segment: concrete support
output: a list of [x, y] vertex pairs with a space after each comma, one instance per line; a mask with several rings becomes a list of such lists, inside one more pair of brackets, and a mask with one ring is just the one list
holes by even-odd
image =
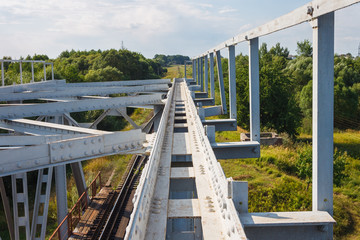
[[235, 59], [235, 45], [234, 47], [233, 45], [228, 47], [229, 55], [228, 67], [229, 81], [229, 101], [230, 119], [236, 119], [237, 117], [236, 97], [236, 78]]
[[259, 84], [259, 54], [258, 49], [259, 47], [258, 38], [254, 38], [249, 41], [249, 91], [250, 113], [250, 141], [256, 141], [260, 142], [260, 107]]
[[208, 93], [208, 57], [207, 54], [204, 58], [204, 88], [205, 88], [204, 92]]
[[[313, 188], [312, 201], [313, 211], [326, 211], [330, 214], [333, 215], [333, 138], [334, 92], [334, 11], [314, 20], [313, 29], [313, 131]], [[332, 239], [332, 225], [328, 230], [328, 237]]]
[[221, 56], [220, 51], [217, 51], [216, 53], [217, 67], [218, 75], [219, 85], [220, 93], [221, 103], [223, 111], [223, 114], [227, 114], [226, 98], [225, 95], [224, 84], [222, 68], [221, 61]]
[[210, 98], [215, 98], [215, 94], [214, 73], [214, 54], [212, 53], [209, 54], [210, 58]]

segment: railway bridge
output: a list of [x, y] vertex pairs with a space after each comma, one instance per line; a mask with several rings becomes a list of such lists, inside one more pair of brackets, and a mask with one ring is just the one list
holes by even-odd
[[[57, 215], [59, 226], [53, 238], [63, 239], [76, 238], [77, 230], [68, 214], [66, 180], [66, 165], [70, 164], [78, 192], [86, 204], [90, 203], [86, 188], [81, 162], [98, 157], [119, 154], [135, 154], [122, 187], [111, 193], [115, 197], [105, 201], [107, 210], [98, 219], [97, 226], [90, 227], [92, 235], [83, 238], [90, 239], [300, 239], [332, 239], [333, 229], [333, 138], [334, 12], [359, 2], [358, 0], [315, 0], [289, 13], [252, 30], [242, 33], [195, 57], [189, 62], [185, 62], [184, 67], [192, 66], [192, 76], [186, 75], [182, 78], [81, 83], [68, 83], [64, 80], [46, 80], [46, 62], [29, 61], [33, 64], [44, 64], [44, 81], [9, 85], [4, 85], [4, 63], [11, 60], [2, 60], [2, 86], [0, 90], [0, 128], [4, 130], [0, 137], [0, 190], [11, 239], [45, 239], [51, 184], [54, 174], [57, 205]], [[260, 158], [259, 55], [259, 38], [308, 21], [313, 31], [313, 176], [312, 211], [294, 212], [268, 212], [248, 213], [248, 186], [246, 181], [235, 181], [231, 178], [226, 178], [217, 159], [246, 158]], [[215, 131], [236, 131], [237, 108], [236, 103], [235, 46], [245, 41], [249, 46], [249, 66], [250, 142], [215, 142]], [[124, 117], [134, 126], [134, 130], [117, 132], [97, 130], [97, 126], [107, 115]], [[154, 115], [145, 128], [141, 128], [125, 113], [128, 107], [154, 109]], [[71, 117], [70, 113], [83, 112], [92, 110], [104, 110], [102, 115], [93, 123], [78, 123]], [[37, 182], [34, 205], [30, 206], [28, 192], [27, 173], [37, 171]], [[224, 86], [221, 52], [224, 48], [228, 53], [228, 66], [229, 86]], [[215, 56], [221, 104], [215, 106]], [[125, 226], [118, 218], [123, 213], [127, 203], [132, 203]], [[11, 176], [11, 193], [7, 192], [2, 178]], [[205, 118], [228, 113], [229, 119], [209, 120]], [[225, 95], [225, 87], [229, 87], [229, 99]], [[121, 225], [122, 237], [116, 234]], [[24, 60], [20, 60], [20, 72]]]

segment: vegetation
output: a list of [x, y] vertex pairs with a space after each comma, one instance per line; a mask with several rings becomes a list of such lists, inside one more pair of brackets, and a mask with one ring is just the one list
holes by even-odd
[[168, 67], [172, 65], [183, 65], [185, 61], [189, 61], [191, 59], [187, 56], [179, 55], [169, 55], [157, 54], [154, 56], [154, 60], [158, 62], [161, 66], [166, 67]]

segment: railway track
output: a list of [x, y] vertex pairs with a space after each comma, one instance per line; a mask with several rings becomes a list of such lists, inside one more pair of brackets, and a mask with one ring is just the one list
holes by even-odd
[[104, 239], [104, 240], [111, 239], [124, 239], [125, 231], [132, 209], [132, 198], [137, 186], [141, 173], [142, 168], [147, 160], [147, 156], [143, 155], [134, 155], [129, 164], [125, 174], [126, 177], [122, 180], [117, 189], [111, 192], [103, 205], [103, 209], [94, 222], [95, 224], [87, 234], [85, 238], [89, 240]]

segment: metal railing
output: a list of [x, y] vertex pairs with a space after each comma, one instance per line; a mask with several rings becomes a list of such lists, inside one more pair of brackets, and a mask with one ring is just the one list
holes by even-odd
[[[58, 240], [68, 239], [72, 234], [77, 225], [80, 221], [82, 216], [88, 207], [92, 200], [96, 196], [98, 188], [100, 192], [102, 184], [101, 183], [101, 176], [100, 170], [93, 180], [87, 188], [82, 194], [79, 198], [76, 203], [69, 212], [63, 220], [58, 226], [48, 240], [55, 240], [60, 239]], [[67, 228], [62, 228], [62, 226], [67, 224]], [[90, 196], [90, 201], [88, 200]], [[90, 193], [88, 192], [90, 189]]]
[[54, 79], [54, 67], [53, 63], [43, 61], [39, 60], [18, 60], [4, 59], [0, 59], [1, 65], [1, 74], [2, 86], [5, 86], [5, 72], [4, 63], [8, 62], [9, 63], [19, 63], [20, 79], [20, 83], [23, 84], [23, 69], [22, 64], [25, 63], [31, 63], [31, 73], [32, 75], [31, 82], [35, 82], [34, 67], [34, 63], [43, 64], [43, 71], [44, 77], [42, 80], [42, 81], [46, 81], [46, 66], [50, 65], [51, 67], [52, 76], [51, 76], [53, 81]]

